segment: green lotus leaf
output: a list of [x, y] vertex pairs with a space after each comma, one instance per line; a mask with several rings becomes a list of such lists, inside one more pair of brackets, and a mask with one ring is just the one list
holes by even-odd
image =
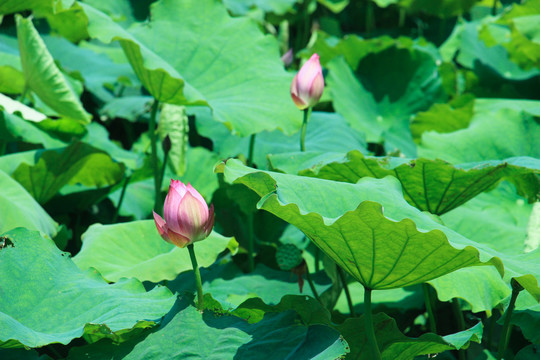
[[14, 172], [12, 176], [27, 189], [38, 202], [44, 203], [51, 199], [62, 187], [68, 184], [80, 184], [97, 188], [114, 185], [122, 179], [124, 172], [123, 164], [116, 163], [104, 152], [82, 142], [76, 142], [65, 148], [59, 150], [48, 150], [40, 153], [39, 159], [34, 160], [36, 164], [21, 163]]
[[[93, 224], [82, 236], [83, 244], [81, 250], [72, 260], [83, 270], [94, 268], [98, 270], [106, 280], [114, 282], [124, 277], [134, 277], [141, 281], [149, 281], [158, 282], [162, 280], [174, 280], [179, 273], [193, 269], [187, 249], [179, 248], [165, 241], [158, 235], [153, 219], [110, 225]], [[195, 244], [195, 249], [199, 266], [207, 267], [214, 263], [220, 253], [228, 248], [232, 251], [236, 250], [237, 244], [234, 238], [225, 237], [213, 231], [208, 238]]]
[[403, 198], [399, 183], [394, 178], [374, 179], [366, 178], [355, 184], [349, 184], [268, 172], [256, 172], [231, 159], [222, 169], [227, 181], [244, 184], [256, 192], [262, 199], [257, 206], [268, 211], [299, 228], [322, 250], [363, 285], [372, 289], [389, 289], [412, 285], [430, 280], [464, 267], [490, 262], [502, 270], [500, 261], [492, 256], [483, 256], [473, 247], [475, 243], [464, 238], [434, 221], [431, 217], [410, 206]]
[[434, 103], [446, 99], [435, 60], [431, 54], [426, 51], [413, 48], [400, 48], [394, 45], [376, 53], [368, 54], [361, 59], [354, 73], [343, 57], [335, 58], [327, 64], [329, 73], [327, 81], [335, 110], [345, 118], [353, 128], [365, 133], [369, 142], [385, 142], [387, 151], [399, 150], [409, 156], [416, 156], [416, 151], [409, 128], [409, 119], [415, 112], [426, 110]]
[[[242, 318], [226, 314], [219, 308], [217, 313], [207, 309], [202, 313], [184, 301], [177, 305], [157, 330], [147, 336], [115, 346], [106, 342], [71, 349], [68, 359], [78, 359], [89, 356], [93, 359], [147, 359], [186, 358], [217, 360], [237, 358], [246, 359], [260, 359], [263, 353], [265, 359], [313, 359], [322, 360], [339, 358], [347, 353], [347, 344], [340, 336], [339, 332], [327, 326], [321, 325], [305, 326], [297, 322], [297, 314], [293, 311], [270, 313], [257, 323], [250, 324]], [[213, 299], [206, 297], [205, 301]]]
[[[460, 206], [482, 192], [487, 190], [503, 178], [512, 179], [523, 184], [520, 190], [533, 198], [537, 195], [535, 177], [540, 171], [540, 161], [530, 157], [517, 157], [499, 161], [483, 161], [458, 165], [453, 165], [441, 160], [431, 160], [420, 158], [415, 160], [391, 157], [367, 157], [358, 151], [351, 151], [340, 159], [336, 159], [337, 155], [327, 154], [314, 158], [297, 157], [298, 162], [306, 166], [299, 174], [314, 177], [331, 180], [353, 183], [364, 177], [383, 178], [390, 175], [396, 177], [401, 183], [405, 199], [412, 205], [421, 210], [440, 215]], [[270, 160], [273, 168], [282, 169], [282, 164], [291, 167], [291, 158], [286, 156], [271, 156]], [[322, 159], [331, 161], [313, 164], [314, 160], [319, 161]]]
[[[331, 326], [338, 330], [345, 339], [350, 347], [350, 358], [367, 360], [371, 359], [370, 351], [365, 351], [368, 345], [366, 336], [363, 317], [357, 318], [350, 318], [340, 325], [334, 324], [331, 320], [329, 312], [313, 299], [297, 296], [285, 296], [278, 305], [268, 305], [258, 298], [249, 299], [232, 312], [236, 315], [246, 318], [251, 322], [259, 321], [269, 313], [293, 310], [298, 313], [304, 324], [323, 324]], [[403, 360], [411, 359], [418, 355], [431, 354], [468, 347], [471, 342], [480, 342], [482, 335], [482, 324], [480, 323], [464, 331], [442, 337], [431, 333], [425, 334], [417, 338], [407, 337], [400, 332], [394, 319], [383, 313], [378, 313], [373, 316], [375, 335], [384, 360], [398, 359]]]
[[[343, 117], [335, 113], [313, 111], [307, 127], [305, 143], [307, 151], [324, 152], [346, 151], [357, 149], [367, 154], [365, 137], [363, 133], [353, 129], [349, 126]], [[222, 125], [218, 124], [213, 121], [210, 113], [205, 111], [196, 111], [196, 128], [201, 135], [211, 139], [213, 143], [213, 149], [221, 159], [235, 156], [242, 154], [248, 157], [250, 137], [241, 138], [233, 135]], [[268, 154], [288, 153], [300, 150], [300, 134], [298, 133], [288, 136], [279, 131], [258, 133], [256, 137], [253, 158], [254, 163], [260, 168], [265, 168]]]
[[[88, 31], [90, 36], [107, 43], [118, 39], [135, 72], [147, 90], [159, 101], [180, 105], [208, 105], [212, 108], [215, 119], [225, 124], [230, 129], [242, 137], [265, 130], [279, 129], [288, 134], [297, 131], [301, 123], [301, 115], [290, 99], [289, 89], [292, 76], [284, 71], [279, 55], [277, 43], [270, 37], [264, 36], [249, 18], [231, 18], [222, 4], [211, 0], [177, 0], [156, 2], [152, 7], [151, 23], [132, 26], [128, 32], [104, 14], [86, 4], [81, 4], [89, 20]], [[201, 17], [207, 19], [204, 23], [200, 22]], [[172, 25], [176, 31], [170, 31]], [[177, 43], [182, 46], [170, 46]]]
[[[14, 180], [4, 171], [0, 170], [0, 187], [2, 190], [0, 193], [0, 234], [18, 227], [24, 227], [30, 230], [36, 230], [52, 239], [58, 233], [58, 225], [36, 201], [19, 183]], [[6, 157], [1, 157], [2, 160]]]
[[86, 112], [76, 94], [64, 76], [56, 66], [53, 58], [47, 49], [43, 41], [34, 27], [30, 19], [26, 19], [16, 14], [17, 31], [23, 71], [26, 82], [25, 86], [37, 94], [44, 103], [58, 113], [66, 117], [74, 119], [83, 122], [90, 122], [92, 116]]
[[4, 274], [0, 279], [0, 285], [4, 297], [18, 301], [1, 301], [0, 306], [0, 347], [39, 347], [53, 343], [67, 344], [74, 339], [84, 336], [88, 341], [96, 341], [103, 338], [110, 338], [117, 342], [125, 340], [129, 336], [131, 331], [140, 332], [140, 329], [154, 326], [172, 307], [176, 298], [166, 287], [159, 287], [147, 293], [139, 281], [132, 279], [126, 279], [109, 286], [96, 271], [81, 272], [73, 262], [67, 253], [62, 253], [51, 240], [45, 239], [35, 232], [19, 228], [3, 234], [6, 244], [0, 250], [0, 270]]

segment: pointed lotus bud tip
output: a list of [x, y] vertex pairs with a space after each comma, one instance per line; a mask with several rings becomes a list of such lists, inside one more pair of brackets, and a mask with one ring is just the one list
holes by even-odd
[[291, 85], [291, 96], [293, 101], [298, 108], [302, 110], [313, 106], [317, 104], [321, 97], [324, 89], [324, 80], [318, 54], [314, 53], [306, 63], [301, 68], [294, 78]]

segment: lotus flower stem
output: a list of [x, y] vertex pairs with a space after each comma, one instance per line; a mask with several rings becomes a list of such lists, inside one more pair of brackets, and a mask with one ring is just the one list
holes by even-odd
[[350, 312], [350, 316], [353, 317], [355, 316], [354, 308], [352, 300], [348, 286], [345, 276], [342, 269], [338, 266], [337, 267], [337, 271], [339, 276], [342, 283], [343, 288], [345, 292], [348, 305]]
[[303, 110], [303, 120], [301, 132], [300, 145], [300, 149], [303, 153], [305, 150], [305, 139], [307, 127], [307, 125], [310, 115], [311, 111], [310, 107]]
[[370, 0], [366, 0], [366, 8], [367, 6], [366, 13], [366, 17], [365, 19], [366, 23], [366, 32], [369, 33], [375, 30], [375, 10], [373, 2]]
[[493, 0], [492, 11], [492, 15], [495, 16], [497, 15], [497, 9], [498, 1], [500, 0]]
[[189, 252], [190, 257], [193, 268], [197, 290], [197, 309], [201, 311], [203, 310], [204, 302], [203, 303], [203, 298], [202, 283], [199, 269], [195, 253], [193, 244], [189, 244], [187, 247]]
[[159, 182], [160, 174], [160, 170], [158, 167], [157, 149], [156, 130], [156, 118], [159, 102], [156, 98], [155, 98], [151, 108], [149, 123], [149, 132], [151, 143], [151, 162], [154, 174], [154, 184], [155, 196], [154, 209], [161, 209], [161, 188]]
[[306, 279], [315, 298], [320, 304], [321, 300], [317, 291], [315, 287], [310, 273], [309, 268], [306, 263]]
[[249, 149], [247, 161], [247, 165], [250, 167], [253, 167], [253, 160], [254, 148], [256, 136], [256, 134], [253, 134], [250, 136]]
[[7, 149], [7, 141], [4, 141], [0, 140], [0, 156], [4, 155], [6, 153]]
[[124, 198], [127, 187], [131, 178], [131, 176], [126, 176], [124, 180], [124, 181], [119, 199], [118, 203], [115, 210], [112, 220], [112, 223], [116, 223]]
[[159, 188], [161, 189], [164, 176], [167, 165], [168, 160], [169, 156], [169, 151], [165, 151], [164, 156], [162, 167], [160, 171], [160, 176], [158, 182]]
[[25, 99], [30, 89], [29, 88], [28, 84], [25, 84], [25, 85], [21, 94], [18, 101], [22, 103], [24, 103], [24, 99]]
[[512, 314], [515, 307], [516, 300], [519, 294], [523, 289], [523, 287], [517, 281], [512, 278], [511, 282], [512, 290], [511, 298], [508, 307], [504, 316], [505, 316], [502, 332], [499, 344], [497, 359], [499, 360], [503, 359], [504, 354], [506, 351], [510, 337], [510, 323]]
[[371, 296], [372, 290], [364, 286], [364, 319], [366, 335], [369, 344], [371, 349], [372, 354], [371, 359], [377, 360], [381, 360], [382, 358], [376, 339], [373, 321], [371, 303]]
[[[457, 320], [458, 324], [458, 331], [462, 331], [465, 330], [466, 326], [462, 310], [461, 309], [458, 298], [453, 298], [452, 301], [452, 307], [454, 314], [454, 316]], [[458, 356], [459, 360], [466, 360], [466, 351], [465, 349], [461, 349], [459, 350], [458, 351]]]
[[424, 294], [424, 298], [425, 302], [426, 310], [428, 314], [428, 319], [430, 327], [430, 331], [436, 334], [437, 333], [436, 320], [434, 315], [433, 306], [433, 302], [431, 290], [428, 284], [427, 283], [423, 283], [422, 285]]
[[253, 272], [255, 266], [253, 252], [254, 254], [254, 248], [255, 236], [253, 226], [253, 213], [248, 213], [247, 218], [247, 240], [248, 262], [248, 266], [249, 272]]

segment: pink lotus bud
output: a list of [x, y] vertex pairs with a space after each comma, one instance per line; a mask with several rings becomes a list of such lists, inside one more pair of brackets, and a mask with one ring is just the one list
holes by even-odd
[[319, 61], [319, 57], [317, 54], [313, 54], [309, 60], [302, 66], [300, 70], [294, 78], [291, 85], [291, 96], [296, 106], [302, 110], [315, 105], [319, 101], [324, 89], [324, 79], [322, 73], [322, 69]]
[[214, 223], [214, 209], [212, 204], [209, 208], [202, 196], [188, 182], [187, 186], [180, 181], [171, 179], [168, 195], [165, 200], [163, 212], [165, 220], [153, 211], [154, 218], [157, 229], [162, 238], [166, 241], [182, 248], [197, 241], [204, 240], [211, 233]]

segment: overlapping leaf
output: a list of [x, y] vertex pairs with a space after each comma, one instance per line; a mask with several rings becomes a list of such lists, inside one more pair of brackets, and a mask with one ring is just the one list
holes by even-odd
[[[89, 20], [88, 31], [91, 36], [107, 43], [119, 40], [135, 72], [148, 91], [159, 101], [180, 105], [210, 105], [216, 119], [241, 136], [277, 128], [289, 134], [297, 130], [301, 122], [299, 113], [289, 98], [290, 75], [285, 72], [280, 61], [277, 44], [272, 38], [264, 36], [250, 19], [244, 18], [230, 18], [222, 4], [211, 0], [197, 1], [160, 1], [152, 6], [151, 24], [141, 24], [126, 31], [104, 14], [85, 4], [81, 4]], [[201, 22], [201, 17], [207, 21]]]
[[58, 229], [58, 225], [36, 201], [21, 185], [14, 180], [4, 171], [0, 170], [0, 199], [0, 234], [18, 227], [24, 227], [31, 230], [36, 230], [52, 238], [57, 234]]
[[356, 184], [351, 184], [266, 172], [256, 172], [230, 160], [224, 168], [225, 178], [231, 182], [242, 183], [255, 191], [262, 198], [258, 206], [297, 226], [328, 255], [362, 284], [373, 289], [390, 289], [424, 282], [466, 266], [477, 265], [489, 260], [498, 267], [501, 260], [484, 255], [481, 261], [479, 251], [472, 247], [473, 243], [446, 228], [408, 204], [403, 198], [397, 181], [390, 177], [382, 179], [365, 179]]
[[[93, 224], [83, 236], [83, 245], [81, 250], [72, 260], [82, 269], [96, 268], [108, 281], [117, 281], [123, 277], [134, 277], [142, 281], [149, 281], [158, 282], [162, 280], [173, 280], [181, 272], [191, 270], [192, 266], [187, 249], [182, 249], [164, 241], [158, 234], [153, 220], [146, 220], [112, 225]], [[195, 246], [199, 266], [207, 267], [214, 263], [220, 253], [228, 248], [234, 251], [237, 245], [235, 239], [224, 237], [214, 231], [209, 237]]]
[[265, 359], [335, 359], [346, 354], [348, 346], [337, 331], [327, 326], [319, 325], [306, 326], [297, 324], [295, 311], [270, 313], [257, 323], [250, 324], [242, 318], [206, 310], [203, 314], [184, 302], [177, 305], [175, 310], [156, 331], [144, 338], [140, 338], [117, 346], [104, 342], [73, 349], [67, 359], [77, 359], [89, 355], [94, 359], [153, 359], [176, 358], [211, 359], [260, 359], [263, 353]]
[[44, 203], [51, 199], [63, 186], [69, 183], [75, 184], [80, 183], [87, 186], [102, 187], [114, 185], [122, 179], [124, 171], [124, 165], [115, 162], [105, 153], [96, 149], [89, 145], [81, 142], [76, 142], [60, 151], [54, 150], [49, 150], [41, 153], [39, 158], [33, 166], [26, 163], [21, 163], [14, 172], [12, 176], [28, 190], [38, 202]]
[[66, 253], [61, 253], [51, 240], [44, 239], [36, 232], [19, 228], [3, 234], [7, 238], [5, 247], [0, 250], [0, 269], [4, 275], [0, 279], [0, 285], [5, 299], [18, 299], [14, 301], [1, 301], [0, 306], [0, 347], [39, 347], [52, 343], [66, 344], [76, 338], [83, 336], [90, 341], [96, 341], [102, 338], [110, 338], [116, 341], [121, 341], [128, 337], [130, 331], [153, 326], [163, 316], [170, 310], [176, 298], [168, 289], [161, 287], [147, 293], [141, 283], [135, 279], [121, 281], [113, 285], [109, 285], [95, 272], [81, 272]]
[[[507, 159], [503, 161], [488, 161], [458, 165], [453, 165], [441, 160], [430, 160], [422, 158], [413, 160], [401, 158], [383, 157], [366, 157], [358, 151], [352, 151], [339, 160], [336, 155], [322, 155], [318, 158], [313, 159], [308, 155], [299, 156], [294, 160], [303, 165], [308, 165], [323, 158], [323, 161], [299, 171], [300, 175], [353, 183], [364, 177], [383, 178], [390, 175], [396, 177], [401, 183], [405, 199], [412, 205], [421, 210], [440, 215], [460, 206], [480, 193], [490, 188], [503, 178], [515, 179], [519, 182], [524, 177], [540, 174], [540, 160], [528, 157], [520, 157]], [[291, 167], [291, 158], [284, 156], [271, 156], [272, 168], [280, 169], [284, 165]], [[530, 179], [533, 183], [525, 182], [522, 191], [529, 194], [533, 199], [536, 195], [534, 179]], [[532, 191], [528, 191], [530, 186], [534, 187]]]
[[91, 117], [85, 110], [73, 90], [67, 82], [64, 76], [56, 66], [53, 58], [47, 49], [43, 41], [34, 27], [30, 19], [25, 19], [18, 15], [16, 16], [19, 47], [23, 71], [26, 82], [25, 86], [37, 94], [42, 101], [61, 115], [84, 122], [89, 122]]

